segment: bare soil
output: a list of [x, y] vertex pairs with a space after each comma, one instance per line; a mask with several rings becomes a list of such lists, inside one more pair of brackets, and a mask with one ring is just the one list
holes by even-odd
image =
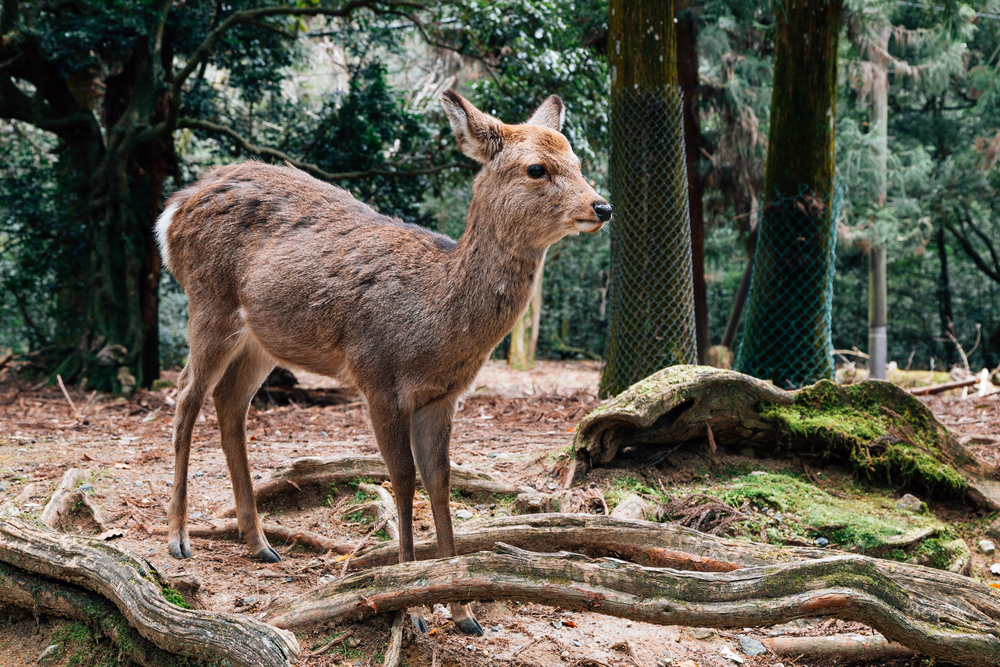
[[[76, 413], [59, 388], [18, 380], [9, 369], [0, 374], [0, 503], [17, 495], [28, 482], [41, 482], [27, 509], [39, 513], [64, 472], [73, 466], [89, 471], [94, 503], [100, 507], [109, 527], [125, 531], [120, 543], [148, 559], [169, 580], [188, 573], [202, 582], [197, 601], [207, 609], [262, 617], [277, 598], [287, 599], [341, 572], [335, 556], [320, 555], [293, 544], [274, 544], [284, 559], [276, 565], [251, 560], [242, 542], [192, 538], [193, 558], [181, 562], [168, 556], [164, 537], [152, 532], [165, 524], [173, 467], [171, 424], [176, 389], [142, 392], [128, 400], [69, 389]], [[407, 628], [404, 638], [404, 663], [414, 667], [426, 665], [595, 665], [651, 667], [670, 656], [676, 665], [688, 659], [700, 667], [725, 667], [733, 664], [718, 652], [725, 644], [738, 653], [736, 635], [872, 633], [863, 626], [820, 618], [771, 628], [718, 631], [656, 626], [535, 605], [487, 603], [474, 607], [487, 635], [477, 639], [457, 633], [440, 606], [427, 615], [433, 634], [417, 635]], [[509, 481], [545, 491], [561, 484], [565, 471], [564, 453], [570, 445], [577, 421], [601, 402], [595, 397], [600, 368], [590, 362], [541, 362], [533, 371], [518, 373], [490, 361], [456, 416], [452, 445], [452, 460]], [[363, 402], [329, 407], [288, 406], [249, 410], [248, 427], [250, 464], [257, 476], [295, 457], [378, 453]], [[318, 533], [347, 543], [370, 533], [369, 519], [349, 512], [355, 489], [344, 486], [287, 497], [258, 508], [266, 521]], [[100, 656], [80, 638], [66, 640], [68, 624], [59, 620], [37, 619], [16, 610], [0, 610], [0, 665], [32, 664], [51, 642], [64, 646], [50, 665], [98, 664]], [[233, 500], [213, 405], [208, 400], [196, 427], [190, 468], [189, 509], [192, 526], [213, 521]], [[305, 666], [381, 665], [389, 633], [389, 619], [378, 618], [363, 624], [321, 628], [299, 637]], [[1000, 455], [1000, 416], [995, 395], [987, 399], [931, 398], [926, 401], [940, 418], [983, 457], [995, 462]], [[452, 509], [469, 509], [478, 519], [512, 511], [510, 504], [455, 495]], [[697, 476], [691, 469], [641, 471], [650, 483], [678, 485]], [[433, 530], [428, 501], [417, 493], [414, 528], [420, 537]], [[969, 524], [967, 541], [981, 533], [987, 521], [958, 508], [956, 518]], [[603, 489], [613, 475], [601, 470], [589, 472], [584, 488]], [[744, 657], [748, 667], [777, 664], [775, 656]], [[299, 375], [300, 385], [333, 387], [325, 378]], [[348, 631], [352, 636], [328, 651], [320, 650], [325, 642]], [[598, 513], [605, 511], [599, 499], [576, 509]], [[94, 527], [83, 522], [75, 529], [89, 534]], [[977, 572], [989, 571], [981, 557]], [[785, 665], [808, 663], [784, 659]]]

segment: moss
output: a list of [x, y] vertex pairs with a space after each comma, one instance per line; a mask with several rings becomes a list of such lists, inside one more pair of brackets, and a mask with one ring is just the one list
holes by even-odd
[[187, 609], [191, 609], [190, 605], [186, 602], [181, 594], [176, 590], [165, 586], [162, 590], [164, 598], [169, 602], [175, 605]]
[[795, 449], [821, 450], [821, 454], [846, 456], [859, 479], [870, 482], [886, 484], [899, 489], [912, 489], [934, 497], [963, 497], [967, 483], [947, 461], [941, 449], [940, 438], [948, 437], [938, 426], [926, 408], [913, 397], [886, 383], [869, 382], [843, 387], [828, 381], [822, 381], [796, 393], [793, 405], [766, 404], [758, 407], [761, 418], [777, 427], [779, 440], [786, 446]]
[[823, 537], [843, 549], [855, 549], [861, 552], [889, 552], [899, 536], [932, 527], [936, 535], [946, 533], [947, 529], [931, 516], [915, 515], [896, 509], [893, 498], [887, 495], [872, 493], [853, 499], [837, 498], [807, 482], [783, 473], [749, 474], [736, 480], [729, 486], [718, 491], [719, 498], [737, 509], [747, 502], [761, 509], [770, 508], [785, 515], [782, 524], [771, 518], [765, 519], [757, 514], [758, 522], [768, 533], [769, 541], [780, 542], [805, 536], [813, 539]]

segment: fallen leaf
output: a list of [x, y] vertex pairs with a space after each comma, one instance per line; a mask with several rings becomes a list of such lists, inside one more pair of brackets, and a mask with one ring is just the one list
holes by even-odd
[[743, 664], [744, 662], [743, 657], [737, 654], [731, 649], [727, 646], [720, 647], [719, 653], [725, 658], [729, 660], [738, 664]]
[[94, 459], [89, 456], [88, 454], [84, 453], [82, 457], [82, 461], [87, 462], [92, 462]]

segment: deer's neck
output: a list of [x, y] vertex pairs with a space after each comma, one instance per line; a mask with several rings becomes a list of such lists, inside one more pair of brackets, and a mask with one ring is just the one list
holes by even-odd
[[483, 210], [474, 199], [470, 208], [465, 231], [455, 250], [450, 279], [455, 288], [454, 294], [463, 301], [460, 311], [464, 313], [462, 324], [476, 341], [491, 350], [511, 329], [526, 307], [530, 299], [536, 278], [544, 261], [545, 249], [533, 248], [501, 232], [501, 228], [511, 230], [518, 228], [518, 220], [498, 220], [493, 212]]

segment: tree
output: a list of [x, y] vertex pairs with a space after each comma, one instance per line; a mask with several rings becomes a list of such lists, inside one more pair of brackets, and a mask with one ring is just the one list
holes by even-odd
[[736, 364], [743, 372], [774, 381], [779, 387], [797, 386], [833, 376], [829, 321], [836, 233], [835, 159], [834, 144], [837, 89], [837, 58], [843, 0], [791, 0], [776, 5], [775, 65], [762, 225], [757, 247], [744, 336]]
[[[67, 260], [57, 267], [58, 326], [45, 354], [49, 367], [68, 381], [86, 379], [90, 387], [127, 391], [158, 377], [157, 295], [161, 269], [151, 226], [160, 209], [165, 177], [178, 174], [173, 135], [179, 127], [225, 135], [240, 151], [268, 159], [285, 159], [323, 179], [338, 181], [368, 177], [398, 178], [402, 171], [389, 165], [338, 174], [277, 149], [258, 146], [231, 127], [215, 121], [221, 114], [203, 78], [209, 64], [228, 69], [246, 92], [252, 115], [253, 103], [276, 89], [294, 52], [289, 47], [303, 17], [348, 18], [360, 12], [387, 14], [408, 3], [391, 0], [352, 0], [335, 4], [289, 3], [281, 4], [244, 0], [226, 4], [197, 0], [176, 5], [170, 0], [86, 0], [59, 2], [4, 0], [0, 12], [0, 118], [17, 120], [56, 136], [60, 178], [68, 194], [63, 226], [54, 237], [54, 245]], [[440, 170], [432, 166], [405, 172], [408, 176]], [[184, 65], [174, 72], [175, 59]]]
[[600, 384], [600, 394], [616, 394], [663, 367], [696, 361], [696, 353], [686, 163], [683, 145], [682, 97], [678, 82], [673, 0], [612, 0], [609, 4], [608, 58], [611, 70], [612, 137], [610, 173], [615, 219], [612, 224], [612, 301], [606, 360]]

